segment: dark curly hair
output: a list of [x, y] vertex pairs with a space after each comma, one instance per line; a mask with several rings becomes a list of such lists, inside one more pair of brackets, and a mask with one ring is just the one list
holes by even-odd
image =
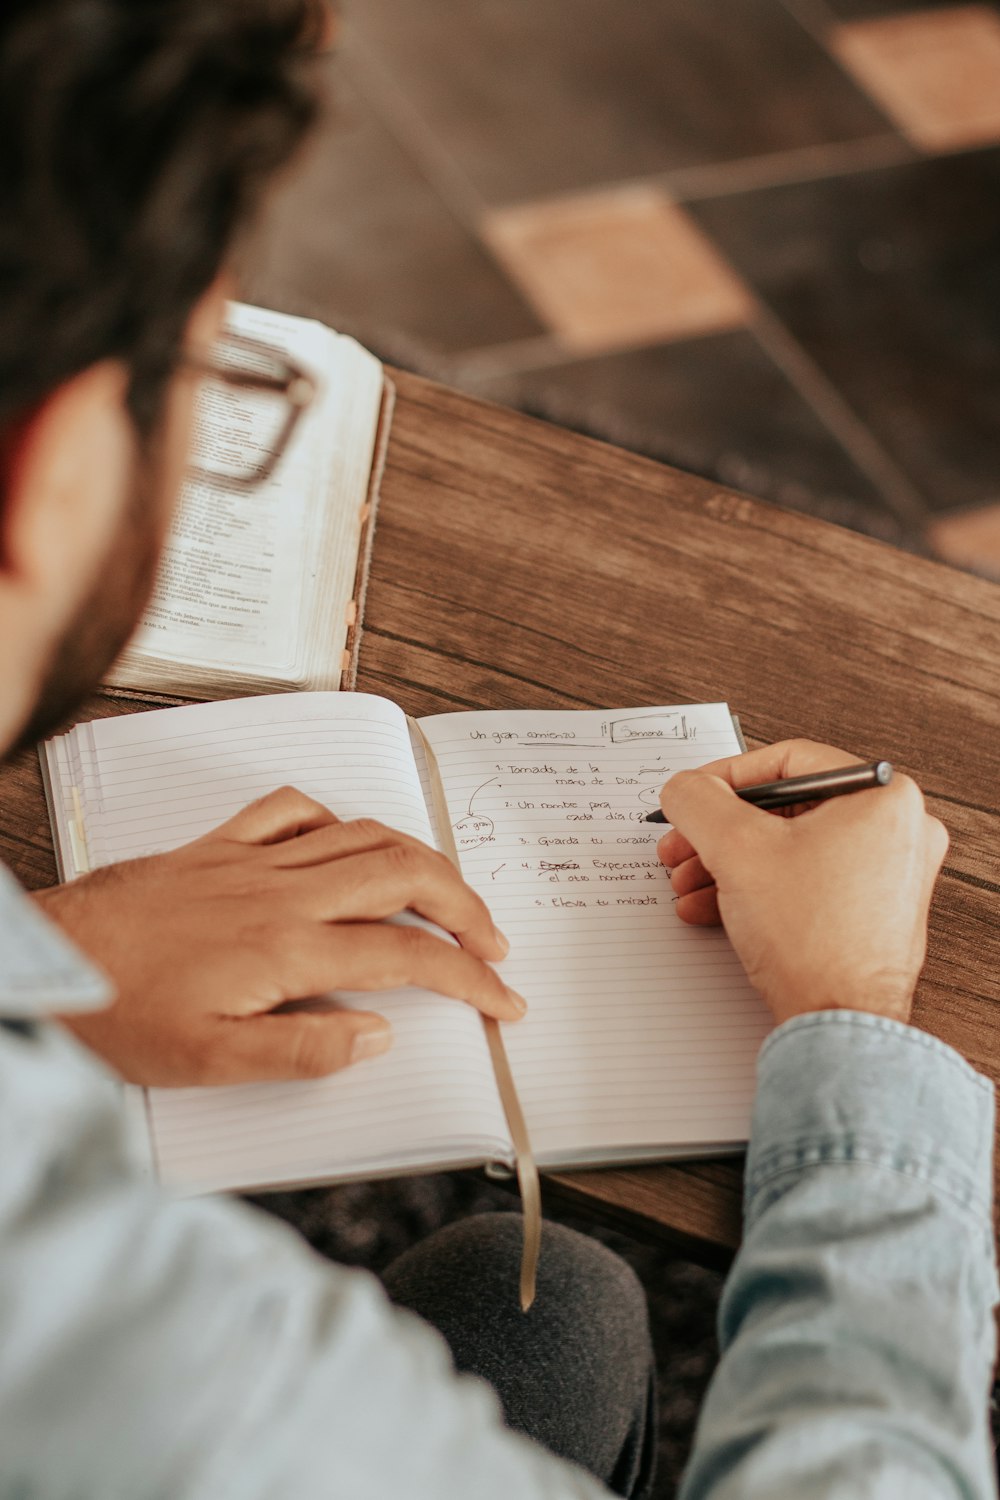
[[217, 275], [268, 179], [291, 153], [316, 112], [314, 61], [324, 7], [315, 0], [3, 0], [0, 16], [0, 435], [65, 380], [103, 358], [120, 358], [131, 371], [130, 408], [141, 432], [153, 430], [190, 311]]

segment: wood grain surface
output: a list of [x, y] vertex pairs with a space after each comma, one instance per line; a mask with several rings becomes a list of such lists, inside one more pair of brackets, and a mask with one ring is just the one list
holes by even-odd
[[[603, 707], [725, 699], [739, 715], [750, 744], [801, 735], [842, 746], [866, 759], [885, 757], [917, 779], [953, 838], [932, 911], [928, 962], [918, 990], [915, 1020], [962, 1051], [976, 1067], [1000, 1081], [1000, 587], [767, 504], [399, 372], [398, 401], [381, 501], [360, 661], [358, 688], [385, 694], [416, 714], [460, 708]], [[739, 1162], [725, 1161], [570, 1174], [550, 1178], [550, 1191], [613, 1221], [644, 1228], [696, 1257], [721, 1264], [739, 1242]], [[0, 851], [28, 886], [54, 880], [51, 841], [35, 757], [27, 754], [0, 772]], [[80, 717], [149, 707], [133, 698], [94, 700]]]

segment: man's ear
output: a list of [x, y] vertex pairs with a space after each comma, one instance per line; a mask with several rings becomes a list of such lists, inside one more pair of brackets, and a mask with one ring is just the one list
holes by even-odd
[[38, 628], [59, 627], [91, 588], [101, 559], [106, 555], [130, 496], [136, 453], [136, 436], [125, 406], [128, 374], [120, 363], [106, 360], [70, 379], [44, 400], [30, 417], [20, 423], [6, 443], [0, 494], [0, 590], [15, 593], [32, 606]]

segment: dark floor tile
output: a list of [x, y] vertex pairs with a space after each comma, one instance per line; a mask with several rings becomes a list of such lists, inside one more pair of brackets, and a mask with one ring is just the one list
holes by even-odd
[[442, 353], [535, 336], [541, 325], [475, 238], [455, 220], [364, 101], [340, 67], [336, 81], [335, 108], [300, 165], [269, 209], [266, 220], [246, 253], [248, 295], [267, 304], [318, 317], [342, 331], [351, 332], [398, 361], [418, 364]]
[[345, 47], [351, 50], [351, 30], [379, 61], [475, 191], [493, 205], [679, 168], [885, 133], [886, 119], [785, 9], [768, 0], [571, 0], [348, 0]]
[[830, 181], [795, 184], [687, 205], [692, 214], [777, 314], [938, 511], [971, 507], [995, 499], [1000, 471], [1000, 149], [928, 160]]
[[720, 482], [894, 542], [914, 544], [882, 502], [873, 487], [749, 332], [737, 331], [701, 339], [622, 353], [510, 377], [479, 380], [479, 393], [715, 479]]

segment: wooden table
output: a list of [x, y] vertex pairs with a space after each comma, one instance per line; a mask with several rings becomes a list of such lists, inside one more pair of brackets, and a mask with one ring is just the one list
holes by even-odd
[[[456, 394], [415, 377], [398, 375], [399, 397], [382, 497], [358, 686], [391, 696], [413, 714], [464, 708], [613, 706], [726, 699], [739, 714], [750, 744], [801, 735], [842, 745], [869, 760], [883, 755], [917, 778], [953, 838], [932, 913], [928, 963], [919, 988], [915, 1018], [997, 1080], [1000, 1071], [1000, 588], [822, 523], [776, 509], [645, 460]], [[654, 1234], [707, 1263], [724, 1264], [739, 1241], [740, 1166], [731, 1160], [551, 1176], [546, 1191], [610, 1220]], [[1, 853], [32, 887], [54, 880], [50, 837], [34, 758], [25, 757], [0, 775]], [[87, 712], [109, 713], [130, 705], [98, 700]]]

